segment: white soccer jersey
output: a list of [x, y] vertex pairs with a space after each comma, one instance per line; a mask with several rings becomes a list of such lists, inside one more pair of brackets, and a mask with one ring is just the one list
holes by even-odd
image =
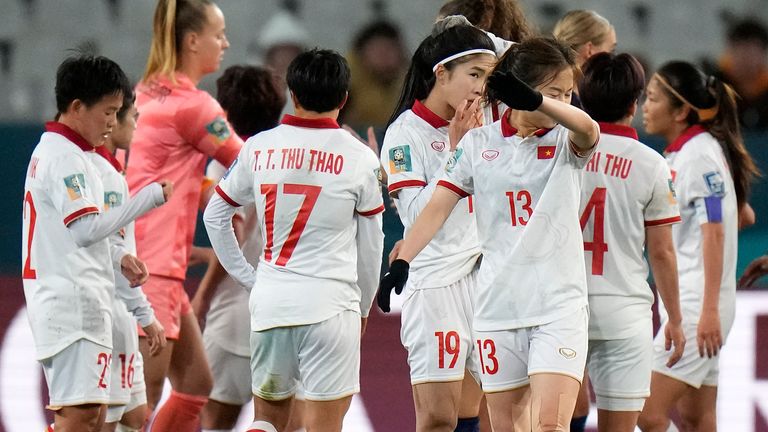
[[634, 128], [614, 124], [600, 123], [601, 132], [599, 149], [592, 155], [584, 170], [580, 211], [583, 234], [590, 310], [589, 339], [620, 339], [633, 336], [642, 328], [650, 329], [654, 296], [647, 283], [648, 267], [643, 255], [646, 227], [681, 222], [668, 165], [661, 155], [638, 141]]
[[311, 324], [326, 320], [345, 310], [352, 310], [366, 315], [369, 305], [361, 305], [361, 290], [358, 286], [356, 229], [358, 217], [378, 216], [384, 209], [377, 177], [379, 162], [371, 151], [330, 119], [307, 119], [287, 115], [280, 126], [250, 138], [241, 151], [240, 156], [215, 190], [230, 205], [255, 203], [264, 245], [256, 272], [256, 281], [250, 294], [251, 331], [260, 331], [275, 327]]
[[[219, 284], [213, 297], [206, 317], [205, 338], [211, 337], [214, 342], [228, 352], [246, 357], [250, 357], [250, 315], [248, 307], [249, 293], [231, 277], [227, 275]], [[248, 205], [246, 209], [238, 208], [245, 222], [244, 238], [241, 245], [242, 252], [248, 262], [256, 267], [263, 248], [260, 227], [256, 219], [255, 209], [254, 205]], [[217, 182], [223, 175], [226, 170], [220, 163], [214, 160], [209, 164], [205, 176]]]
[[[100, 147], [95, 151], [87, 154], [100, 175], [104, 191], [103, 202], [103, 210], [108, 211], [123, 206], [130, 196], [127, 182], [123, 173], [123, 167], [111, 153], [104, 147]], [[144, 327], [154, 322], [154, 313], [148, 300], [140, 287], [131, 287], [129, 282], [123, 275], [121, 271], [121, 262], [113, 260], [112, 265], [115, 279], [114, 284], [116, 288], [115, 293], [115, 299], [135, 317], [140, 326]], [[110, 241], [115, 241], [118, 236], [122, 246], [128, 254], [136, 255], [135, 233], [135, 223], [131, 222], [110, 237]]]
[[[701, 225], [706, 222], [722, 222], [724, 231], [723, 270], [719, 301], [720, 320], [726, 336], [734, 318], [735, 306], [738, 223], [738, 208], [732, 176], [719, 142], [701, 126], [695, 125], [684, 132], [678, 139], [665, 149], [665, 155], [671, 169], [683, 223], [673, 226], [673, 235], [677, 257], [681, 306], [684, 322], [698, 322], [702, 306], [704, 285], [704, 272]], [[700, 219], [696, 214], [706, 214], [706, 218]], [[662, 317], [666, 319], [665, 311], [661, 311]]]
[[[444, 168], [451, 154], [448, 133], [448, 122], [431, 111], [417, 100], [411, 109], [402, 113], [387, 129], [381, 153], [381, 162], [388, 175], [388, 191], [393, 195], [399, 213], [406, 234], [431, 197], [437, 184], [444, 172]], [[480, 252], [476, 223], [472, 207], [472, 202], [469, 198], [458, 203], [443, 226], [419, 255], [411, 262], [407, 290], [443, 287], [452, 284], [467, 275], [473, 268]]]
[[589, 157], [578, 157], [570, 148], [568, 130], [561, 126], [548, 130], [540, 130], [525, 139], [516, 135], [517, 131], [503, 120], [497, 123], [468, 131], [447, 166], [445, 176], [438, 184], [464, 197], [474, 193], [476, 200], [475, 209], [484, 260], [478, 274], [478, 292], [475, 310], [474, 330], [492, 331], [535, 326], [554, 321], [578, 310], [588, 304], [581, 229], [579, 225], [579, 207], [582, 170]]
[[31, 157], [26, 176], [23, 209], [22, 272], [25, 297], [37, 352], [37, 359], [41, 360], [53, 356], [78, 339], [84, 338], [108, 348], [112, 347], [111, 308], [114, 286], [114, 278], [108, 239], [103, 239], [85, 247], [78, 247], [66, 226], [84, 215], [99, 213], [103, 200], [103, 190], [99, 173], [85, 154], [94, 150], [81, 135], [61, 123], [49, 122]]

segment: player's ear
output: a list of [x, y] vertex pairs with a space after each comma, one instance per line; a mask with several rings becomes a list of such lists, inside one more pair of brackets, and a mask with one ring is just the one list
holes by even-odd
[[345, 94], [344, 98], [340, 104], [337, 109], [341, 110], [344, 107], [348, 100], [349, 94], [348, 90]]
[[691, 107], [687, 105], [683, 104], [682, 106], [673, 110], [673, 119], [677, 122], [681, 122], [681, 123], [685, 122], [688, 117], [690, 113]]
[[636, 99], [633, 104], [630, 106], [628, 114], [629, 117], [632, 118], [635, 116], [638, 108], [638, 102]]
[[197, 33], [193, 31], [188, 31], [182, 39], [183, 48], [185, 48], [193, 53], [197, 53], [199, 48], [199, 37]]
[[434, 73], [436, 77], [436, 83], [444, 83], [449, 77], [449, 72], [445, 67], [443, 64], [439, 64], [436, 69]]
[[79, 99], [74, 99], [70, 104], [67, 109], [66, 113], [74, 113], [78, 112], [84, 108], [85, 108], [85, 104]]

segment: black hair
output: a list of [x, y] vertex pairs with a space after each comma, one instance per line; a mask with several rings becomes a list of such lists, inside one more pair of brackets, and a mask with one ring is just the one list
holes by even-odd
[[759, 43], [763, 49], [768, 49], [768, 29], [758, 20], [747, 18], [736, 22], [730, 27], [727, 33], [727, 40], [732, 43], [737, 42], [749, 42], [754, 41]]
[[[436, 78], [433, 68], [437, 63], [455, 54], [474, 49], [484, 49], [496, 52], [494, 44], [483, 31], [471, 25], [464, 19], [465, 24], [451, 24], [450, 18], [435, 24], [432, 34], [424, 39], [418, 47], [412, 57], [410, 66], [405, 77], [403, 88], [398, 102], [387, 124], [391, 124], [400, 114], [410, 108], [416, 100], [426, 99], [434, 86]], [[449, 72], [456, 66], [471, 60], [476, 55], [468, 55], [443, 64]], [[446, 28], [446, 24], [452, 26]]]
[[[700, 124], [707, 129], [710, 134], [718, 140], [727, 159], [734, 182], [737, 199], [739, 206], [747, 202], [752, 181], [755, 176], [759, 175], [759, 171], [744, 145], [739, 124], [735, 91], [728, 85], [713, 76], [707, 76], [691, 63], [680, 61], [673, 61], [665, 64], [657, 72], [692, 108], [686, 120], [688, 125]], [[659, 86], [668, 97], [673, 107], [678, 108], [687, 104], [665, 86]], [[716, 108], [718, 113], [711, 120], [700, 121], [697, 110]]]
[[248, 137], [273, 127], [278, 123], [280, 114], [285, 103], [285, 94], [279, 90], [274, 72], [265, 68], [246, 65], [237, 65], [228, 67], [216, 81], [217, 91], [217, 99], [222, 107], [227, 113], [227, 118], [238, 135]]
[[314, 49], [300, 54], [289, 64], [286, 77], [287, 84], [301, 107], [307, 110], [317, 112], [326, 112], [340, 107], [346, 98], [349, 87], [350, 77], [350, 70], [346, 59], [336, 52], [331, 50]]
[[[510, 47], [498, 62], [494, 71], [510, 72], [528, 85], [533, 88], [553, 79], [562, 69], [571, 68], [574, 72], [574, 80], [579, 78], [580, 70], [576, 62], [576, 52], [565, 44], [551, 37], [533, 37]], [[487, 100], [492, 103], [501, 100], [488, 88]]]
[[88, 107], [97, 103], [105, 96], [121, 94], [132, 92], [129, 80], [118, 64], [104, 56], [77, 55], [64, 60], [57, 70], [55, 90], [57, 109], [59, 114], [65, 113], [72, 102], [79, 99]]
[[135, 102], [135, 93], [131, 87], [127, 91], [123, 93], [123, 103], [121, 107], [118, 111], [116, 115], [117, 115], [117, 121], [122, 123], [125, 119], [126, 115]]
[[401, 43], [401, 33], [398, 27], [394, 24], [386, 20], [377, 20], [366, 25], [357, 33], [354, 39], [353, 45], [354, 51], [361, 51], [368, 42], [378, 37], [392, 40]]
[[619, 121], [628, 115], [631, 109], [640, 97], [645, 86], [645, 74], [639, 61], [629, 54], [625, 53], [615, 55], [607, 52], [597, 54], [589, 58], [583, 66], [583, 77], [579, 82], [579, 95], [583, 108], [594, 120], [611, 123]]

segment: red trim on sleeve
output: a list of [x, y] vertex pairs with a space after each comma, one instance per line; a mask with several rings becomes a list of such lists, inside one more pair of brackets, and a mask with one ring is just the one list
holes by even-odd
[[99, 209], [96, 207], [86, 207], [78, 210], [65, 217], [63, 220], [65, 226], [67, 226], [74, 221], [79, 218], [86, 215], [90, 214], [99, 213]]
[[421, 180], [402, 180], [404, 181], [395, 182], [388, 186], [388, 192], [391, 193], [403, 188], [412, 187], [423, 187], [427, 186], [427, 183]]
[[462, 198], [464, 198], [470, 196], [470, 194], [469, 194], [459, 187], [449, 182], [444, 180], [439, 180], [437, 186], [441, 186], [445, 188], [450, 190], [458, 195]]
[[383, 204], [378, 207], [374, 209], [367, 211], [357, 211], [358, 214], [366, 217], [373, 216], [380, 213], [384, 212], [385, 208]]
[[680, 216], [676, 216], [674, 217], [649, 221], [645, 221], [644, 224], [646, 227], [653, 226], [657, 226], [670, 224], [677, 223], [681, 222], [681, 218]]
[[221, 189], [219, 185], [215, 186], [215, 190], [219, 195], [223, 199], [230, 205], [234, 207], [240, 207], [241, 205], [231, 198]]

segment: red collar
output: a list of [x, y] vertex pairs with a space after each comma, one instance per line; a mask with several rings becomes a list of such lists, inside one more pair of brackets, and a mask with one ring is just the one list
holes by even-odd
[[329, 118], [323, 118], [311, 119], [294, 116], [289, 114], [285, 114], [281, 121], [282, 124], [299, 127], [321, 129], [336, 129], [340, 128], [336, 120]]
[[82, 150], [88, 152], [94, 151], [95, 147], [88, 142], [84, 137], [68, 126], [60, 122], [52, 121], [50, 122], [46, 122], [45, 127], [47, 132], [55, 133], [61, 135], [76, 145]]
[[411, 109], [414, 114], [422, 119], [436, 129], [443, 127], [447, 127], [450, 123], [436, 114], [428, 108], [422, 103], [418, 100], [415, 100], [413, 105]]
[[667, 153], [677, 152], [681, 150], [686, 143], [696, 136], [707, 131], [704, 127], [699, 124], [695, 124], [687, 129], [670, 144], [665, 148], [664, 152]]
[[598, 122], [601, 133], [620, 136], [626, 137], [638, 140], [638, 136], [636, 130], [629, 126], [621, 125], [613, 123]]
[[123, 168], [120, 162], [116, 158], [106, 147], [107, 146], [101, 145], [103, 146], [96, 147], [95, 152], [99, 155], [105, 158], [119, 173], [123, 173]]
[[[507, 109], [502, 116], [501, 121], [501, 130], [503, 137], [508, 138], [513, 136], [517, 134], [518, 129], [511, 125], [508, 120], [511, 113], [511, 109]], [[548, 128], [544, 128], [534, 131], [533, 135], [537, 137], [542, 137], [552, 130]]]

